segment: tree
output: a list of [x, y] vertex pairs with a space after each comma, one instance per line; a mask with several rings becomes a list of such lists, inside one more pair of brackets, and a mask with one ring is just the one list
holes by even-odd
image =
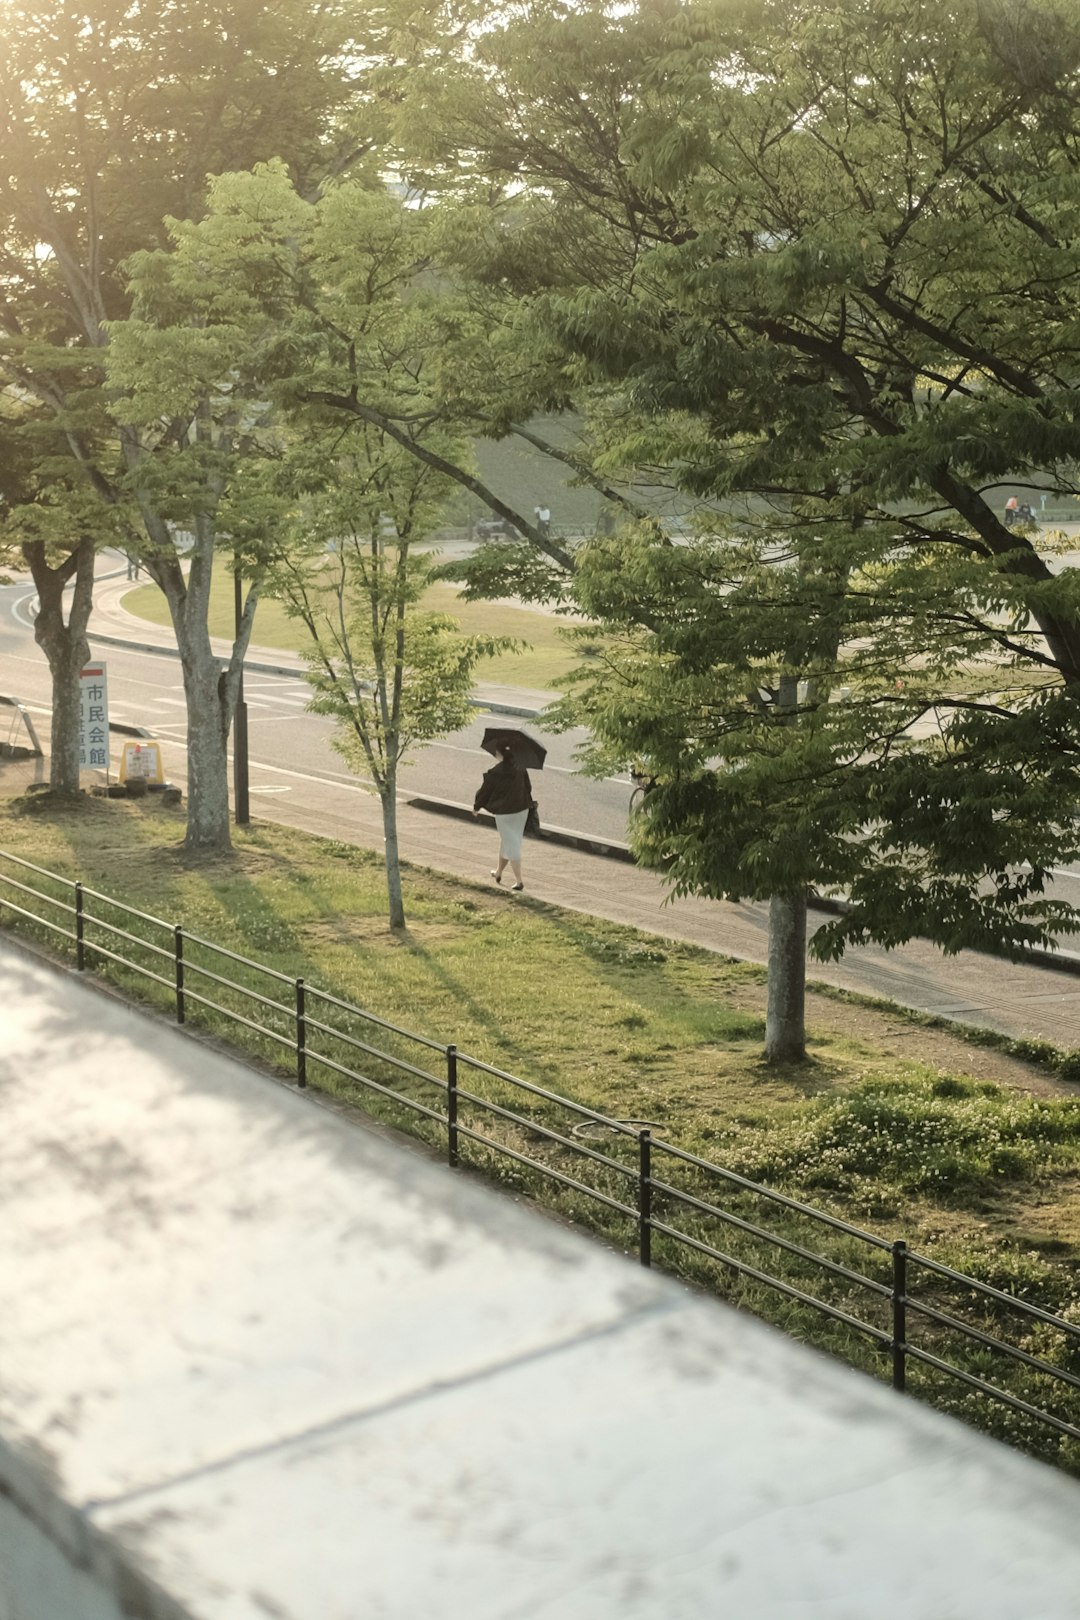
[[[1080, 42], [1076, 7], [1011, 11], [1005, 5], [780, 1], [751, 10], [714, 3], [628, 7], [539, 5], [491, 17], [470, 48], [431, 53], [404, 100], [416, 170], [469, 203], [469, 237], [452, 261], [493, 291], [509, 292], [562, 355], [566, 384], [609, 401], [592, 464], [612, 476], [646, 466], [703, 499], [702, 529], [720, 536], [708, 600], [699, 602], [697, 664], [676, 648], [674, 669], [695, 677], [695, 705], [731, 714], [729, 655], [738, 680], [764, 680], [782, 695], [762, 724], [815, 813], [791, 792], [780, 797], [810, 856], [791, 864], [792, 839], [773, 816], [767, 842], [736, 816], [739, 848], [712, 860], [726, 833], [662, 769], [710, 728], [674, 713], [668, 742], [659, 736], [662, 701], [631, 732], [655, 745], [662, 789], [651, 800], [641, 851], [665, 862], [678, 847], [684, 882], [711, 892], [748, 892], [762, 870], [799, 893], [830, 870], [829, 825], [850, 826], [850, 790], [863, 826], [873, 808], [890, 816], [909, 863], [899, 875], [880, 859], [889, 839], [848, 838], [866, 859], [847, 874], [856, 907], [818, 946], [926, 932], [950, 948], [981, 932], [1015, 947], [1064, 919], [1031, 899], [1062, 848], [1074, 758], [1048, 759], [1043, 738], [1069, 736], [1080, 636], [1074, 571], [1054, 572], [1029, 533], [1004, 526], [997, 490], [1017, 477], [1074, 493], [1076, 73]], [[777, 623], [778, 599], [802, 613], [815, 570], [798, 565], [780, 586], [768, 558], [777, 528], [803, 562], [831, 535], [826, 584], [844, 635], [856, 635], [870, 578], [889, 609], [865, 627], [906, 684], [901, 702], [863, 679], [831, 752], [836, 704], [809, 720], [790, 692], [807, 671], [791, 658], [792, 624]], [[586, 585], [593, 613], [607, 600], [621, 634], [637, 624], [668, 674], [669, 637], [686, 631], [683, 598], [657, 594], [657, 580], [681, 590], [681, 569], [658, 540], [621, 581]], [[970, 822], [980, 841], [953, 869], [958, 784], [969, 777], [1005, 797]], [[593, 685], [590, 715], [616, 739], [627, 674], [618, 667], [607, 696]], [[917, 748], [895, 741], [938, 701], [944, 744]], [[826, 689], [843, 679], [823, 624], [810, 657]], [[1052, 819], [1020, 814], [1008, 791], [1029, 788]], [[718, 809], [748, 791], [747, 762], [719, 793]], [[999, 666], [973, 684], [960, 667], [965, 653]], [[1005, 854], [1037, 869], [1014, 884]], [[988, 909], [978, 890], [989, 877], [998, 903]], [[742, 587], [735, 635], [731, 590]]]
[[314, 697], [309, 707], [334, 719], [338, 730], [335, 745], [349, 764], [372, 782], [381, 802], [390, 927], [405, 928], [397, 823], [398, 770], [410, 747], [464, 726], [472, 714], [471, 690], [475, 664], [508, 644], [497, 639], [461, 635], [453, 618], [423, 609], [422, 601], [436, 558], [415, 548], [435, 525], [448, 493], [448, 481], [378, 431], [361, 423], [344, 440], [337, 424], [304, 447], [305, 482], [312, 485], [296, 516], [301, 537], [292, 536], [269, 578], [268, 587], [305, 626], [312, 642], [306, 656]]
[[[124, 480], [145, 458], [145, 447], [131, 421], [118, 432], [110, 413], [104, 366], [108, 322], [127, 313], [124, 260], [163, 241], [166, 214], [186, 215], [198, 206], [208, 172], [286, 152], [299, 186], [309, 188], [348, 162], [368, 142], [345, 118], [356, 72], [349, 8], [331, 3], [317, 12], [244, 0], [226, 14], [200, 0], [185, 0], [163, 12], [142, 12], [101, 0], [81, 9], [33, 0], [0, 11], [0, 384], [15, 401], [34, 404], [53, 427], [29, 491], [32, 506], [40, 506], [37, 492], [60, 482], [83, 513], [90, 498], [100, 503], [100, 517], [63, 537], [53, 523], [46, 552], [32, 553], [45, 613], [39, 635], [51, 663], [54, 691], [54, 779], [71, 786], [75, 687], [89, 606], [92, 548], [108, 540], [128, 550], [147, 550], [149, 571], [191, 610], [203, 593], [186, 596], [164, 516], [152, 511], [145, 484], [134, 502]], [[204, 812], [204, 790], [220, 802], [224, 784], [197, 767], [189, 792], [189, 843], [198, 848], [227, 846], [228, 822]], [[73, 573], [81, 578], [75, 620], [66, 624], [53, 605], [54, 590]], [[190, 737], [219, 725], [213, 709], [189, 715]], [[201, 680], [188, 690], [196, 703], [219, 701]]]
[[[779, 546], [704, 536], [674, 547], [645, 530], [590, 544], [579, 557], [577, 596], [589, 615], [603, 624], [602, 656], [584, 666], [562, 711], [566, 723], [588, 722], [594, 737], [593, 768], [607, 772], [615, 761], [639, 760], [656, 781], [634, 818], [631, 837], [639, 860], [664, 872], [674, 892], [770, 903], [769, 984], [765, 1053], [775, 1063], [804, 1055], [805, 897], [814, 888], [844, 894], [847, 908], [813, 936], [814, 955], [837, 958], [849, 944], [873, 939], [891, 946], [922, 933], [949, 950], [990, 948], [1016, 957], [1080, 926], [1073, 908], [1046, 895], [1052, 869], [1074, 858], [1079, 844], [1075, 815], [1080, 739], [1076, 693], [1059, 686], [1016, 708], [1000, 695], [1022, 678], [1022, 660], [1003, 664], [990, 637], [927, 613], [915, 621], [907, 563], [883, 556], [850, 578], [834, 565], [851, 561], [851, 536], [819, 529], [793, 565]], [[979, 671], [994, 684], [997, 701], [964, 695]]]
[[[121, 487], [138, 509], [144, 533], [143, 564], [166, 596], [179, 650], [188, 715], [188, 848], [218, 850], [229, 844], [227, 743], [261, 582], [270, 558], [280, 553], [289, 505], [273, 476], [285, 452], [281, 429], [268, 406], [259, 375], [266, 349], [277, 341], [276, 329], [262, 316], [252, 319], [244, 283], [244, 244], [227, 243], [231, 277], [218, 276], [221, 243], [215, 240], [213, 217], [200, 228], [171, 221], [172, 248], [134, 254], [128, 266], [132, 314], [108, 325], [107, 375], [114, 391], [112, 411], [123, 435], [128, 471]], [[222, 553], [249, 585], [228, 663], [224, 668], [213, 650], [208, 622], [212, 570]], [[180, 532], [190, 538], [183, 559], [173, 535]]]
[[[44, 651], [55, 676], [51, 731], [50, 786], [59, 793], [74, 794], [79, 788], [80, 740], [78, 725], [78, 674], [90, 655], [85, 633], [91, 604], [94, 557], [102, 520], [98, 503], [65, 482], [66, 463], [54, 441], [58, 473], [50, 480], [46, 441], [57, 438], [51, 424], [28, 401], [8, 398], [0, 404], [0, 542], [5, 560], [18, 558], [31, 571], [38, 597], [35, 638]], [[65, 617], [65, 595], [71, 584], [73, 588]]]
[[[465, 722], [471, 669], [497, 642], [455, 636], [450, 621], [422, 612], [417, 604], [432, 566], [414, 552], [448, 498], [451, 471], [465, 478], [465, 446], [442, 425], [448, 414], [431, 386], [449, 361], [439, 338], [447, 318], [442, 290], [426, 284], [428, 222], [373, 178], [340, 182], [313, 201], [299, 196], [283, 163], [214, 179], [201, 220], [170, 223], [171, 249], [132, 259], [133, 316], [110, 325], [109, 371], [121, 395], [116, 414], [139, 429], [144, 456], [133, 468], [132, 488], [153, 514], [190, 524], [196, 537], [188, 581], [157, 574], [178, 596], [173, 613], [188, 680], [209, 683], [217, 676], [201, 603], [188, 630], [183, 592], [206, 591], [217, 535], [241, 551], [258, 577], [273, 560], [272, 585], [313, 636], [311, 660], [317, 707], [340, 721], [342, 751], [370, 774], [383, 804], [392, 925], [403, 926], [396, 826], [396, 778], [405, 748]], [[240, 641], [221, 685], [220, 722], [200, 743], [223, 757]], [[293, 495], [301, 497], [290, 522], [285, 515]]]

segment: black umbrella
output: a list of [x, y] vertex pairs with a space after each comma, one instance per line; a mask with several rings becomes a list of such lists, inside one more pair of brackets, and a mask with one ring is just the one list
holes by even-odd
[[486, 729], [481, 744], [482, 750], [496, 756], [501, 747], [509, 747], [513, 752], [516, 763], [528, 770], [543, 770], [547, 750], [537, 740], [520, 730], [494, 727]]

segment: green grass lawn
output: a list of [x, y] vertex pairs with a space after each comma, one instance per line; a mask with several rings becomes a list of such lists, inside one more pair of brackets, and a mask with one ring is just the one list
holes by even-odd
[[[62, 874], [373, 1012], [610, 1116], [653, 1121], [656, 1135], [890, 1238], [900, 1236], [951, 1265], [1052, 1310], [1080, 1314], [1080, 1099], [1049, 1070], [858, 999], [812, 995], [809, 1059], [783, 1071], [762, 1067], [764, 972], [757, 967], [429, 871], [406, 869], [407, 934], [395, 939], [384, 925], [384, 874], [374, 853], [262, 823], [237, 831], [231, 856], [195, 864], [180, 849], [184, 817], [157, 804], [90, 799], [76, 812], [29, 799], [0, 801], [0, 848]], [[796, 1333], [881, 1374], [880, 1356], [812, 1311], [733, 1278], [731, 1270], [658, 1236], [657, 1259], [695, 1284], [714, 1288]], [[469, 1165], [625, 1247], [633, 1242], [633, 1223], [480, 1146], [465, 1144]], [[518, 1097], [535, 1130], [464, 1107], [463, 1118], [510, 1146], [569, 1174], [582, 1174], [581, 1163], [539, 1131], [568, 1128], [559, 1109]], [[963, 1416], [1074, 1467], [1080, 1453], [1045, 1442], [961, 1389], [940, 1387], [914, 1370], [913, 1387]], [[807, 1265], [729, 1230], [719, 1239], [712, 1223], [708, 1240], [809, 1287]], [[190, 1018], [287, 1073], [290, 1051], [192, 1005]], [[401, 1126], [408, 1116], [311, 1062], [310, 1081]], [[171, 991], [121, 968], [101, 965], [126, 990], [171, 1007]], [[789, 1240], [821, 1248], [821, 1231], [792, 1214], [768, 1221]], [[462, 1085], [505, 1105], [511, 1095], [501, 1083], [463, 1064]], [[391, 1040], [390, 1049], [440, 1074], [441, 1055]], [[735, 1192], [730, 1205], [748, 1220], [764, 1219], [759, 1200]], [[845, 1309], [853, 1305], [844, 1281], [817, 1286], [813, 1289]], [[842, 1240], [833, 1255], [866, 1271], [866, 1250]], [[1038, 1331], [1024, 1345], [1068, 1364], [1069, 1348], [1038, 1342]], [[1038, 1404], [1047, 1398], [1023, 1371], [1010, 1386]], [[390, 1068], [352, 1055], [351, 1064], [390, 1082]], [[626, 1183], [604, 1172], [598, 1185], [626, 1201]], [[678, 1185], [700, 1195], [705, 1185], [691, 1168]], [[985, 1331], [1004, 1332], [990, 1307], [978, 1318]], [[289, 990], [255, 978], [260, 990], [288, 1001]], [[419, 1126], [434, 1146], [444, 1142], [443, 1126]], [[656, 1193], [661, 1217], [674, 1220], [675, 1203]], [[438, 1102], [424, 1084], [406, 1082], [406, 1092]], [[935, 1299], [942, 1309], [959, 1309], [943, 1285]], [[189, 946], [189, 963], [222, 964]], [[147, 955], [147, 962], [170, 981], [169, 965]], [[674, 1185], [680, 1169], [666, 1160], [662, 1172]], [[231, 993], [210, 987], [223, 1006]]]
[[[551, 690], [557, 678], [578, 665], [579, 657], [563, 635], [565, 621], [552, 615], [500, 602], [465, 602], [450, 583], [433, 584], [425, 598], [425, 605], [435, 611], [448, 613], [457, 619], [463, 631], [511, 638], [524, 645], [521, 651], [483, 660], [477, 667], [477, 679], [542, 690]], [[288, 616], [280, 604], [266, 598], [258, 605], [252, 642], [256, 646], [301, 652], [309, 640], [302, 624]], [[218, 568], [213, 581], [209, 619], [210, 632], [214, 637], [231, 638], [235, 626], [232, 576]], [[137, 587], [123, 597], [125, 611], [155, 624], [168, 626], [171, 622], [165, 596], [152, 584]]]

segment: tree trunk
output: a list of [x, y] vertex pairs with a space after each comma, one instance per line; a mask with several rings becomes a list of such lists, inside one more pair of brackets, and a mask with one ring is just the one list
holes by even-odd
[[[798, 1061], [805, 1057], [805, 1011], [806, 891], [804, 887], [791, 893], [773, 895], [769, 907], [766, 1034], [764, 1056], [767, 1063], [776, 1064]], [[776, 702], [784, 724], [791, 725], [795, 720], [798, 707], [798, 677], [792, 672], [779, 677]]]
[[230, 713], [224, 675], [220, 661], [211, 651], [208, 636], [178, 634], [188, 718], [187, 739], [188, 810], [185, 849], [211, 854], [223, 854], [231, 850], [227, 749]]
[[[217, 538], [214, 518], [205, 512], [196, 515], [186, 578], [168, 526], [151, 500], [140, 497], [140, 510], [149, 544], [143, 549], [143, 566], [166, 597], [181, 659], [187, 714], [188, 776], [188, 809], [185, 848], [195, 853], [222, 854], [231, 850], [227, 743], [258, 597], [257, 582], [251, 583], [227, 666], [213, 653], [208, 625], [210, 590]], [[138, 467], [143, 452], [130, 436], [125, 446], [129, 467]]]
[[[80, 786], [79, 676], [90, 655], [85, 632], [92, 603], [95, 550], [93, 539], [86, 536], [58, 568], [49, 567], [43, 542], [27, 542], [22, 549], [38, 593], [39, 609], [35, 625], [35, 640], [47, 658], [52, 682], [52, 708], [50, 746], [50, 786], [57, 792], [77, 794]], [[64, 591], [74, 577], [75, 586], [67, 622], [64, 617]]]
[[768, 992], [764, 1057], [768, 1064], [795, 1063], [805, 1058], [805, 973], [807, 910], [806, 890], [798, 893], [773, 896], [769, 903]]
[[215, 531], [207, 518], [198, 520], [186, 579], [166, 526], [152, 509], [143, 504], [143, 518], [152, 547], [144, 557], [144, 566], [166, 597], [181, 659], [187, 715], [188, 778], [186, 850], [209, 854], [227, 853], [231, 848], [228, 759], [227, 748], [244, 658], [250, 639], [258, 593], [257, 583], [251, 583], [227, 666], [213, 651], [208, 626], [210, 584], [215, 558]]
[[392, 930], [403, 930], [406, 925], [402, 889], [397, 821], [396, 772], [391, 771], [380, 795], [383, 815], [385, 860], [389, 913], [389, 925]]

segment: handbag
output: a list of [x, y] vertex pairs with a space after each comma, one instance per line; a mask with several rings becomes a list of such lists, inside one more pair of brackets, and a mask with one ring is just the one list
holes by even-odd
[[537, 801], [531, 797], [524, 830], [526, 834], [539, 837], [542, 833]]

